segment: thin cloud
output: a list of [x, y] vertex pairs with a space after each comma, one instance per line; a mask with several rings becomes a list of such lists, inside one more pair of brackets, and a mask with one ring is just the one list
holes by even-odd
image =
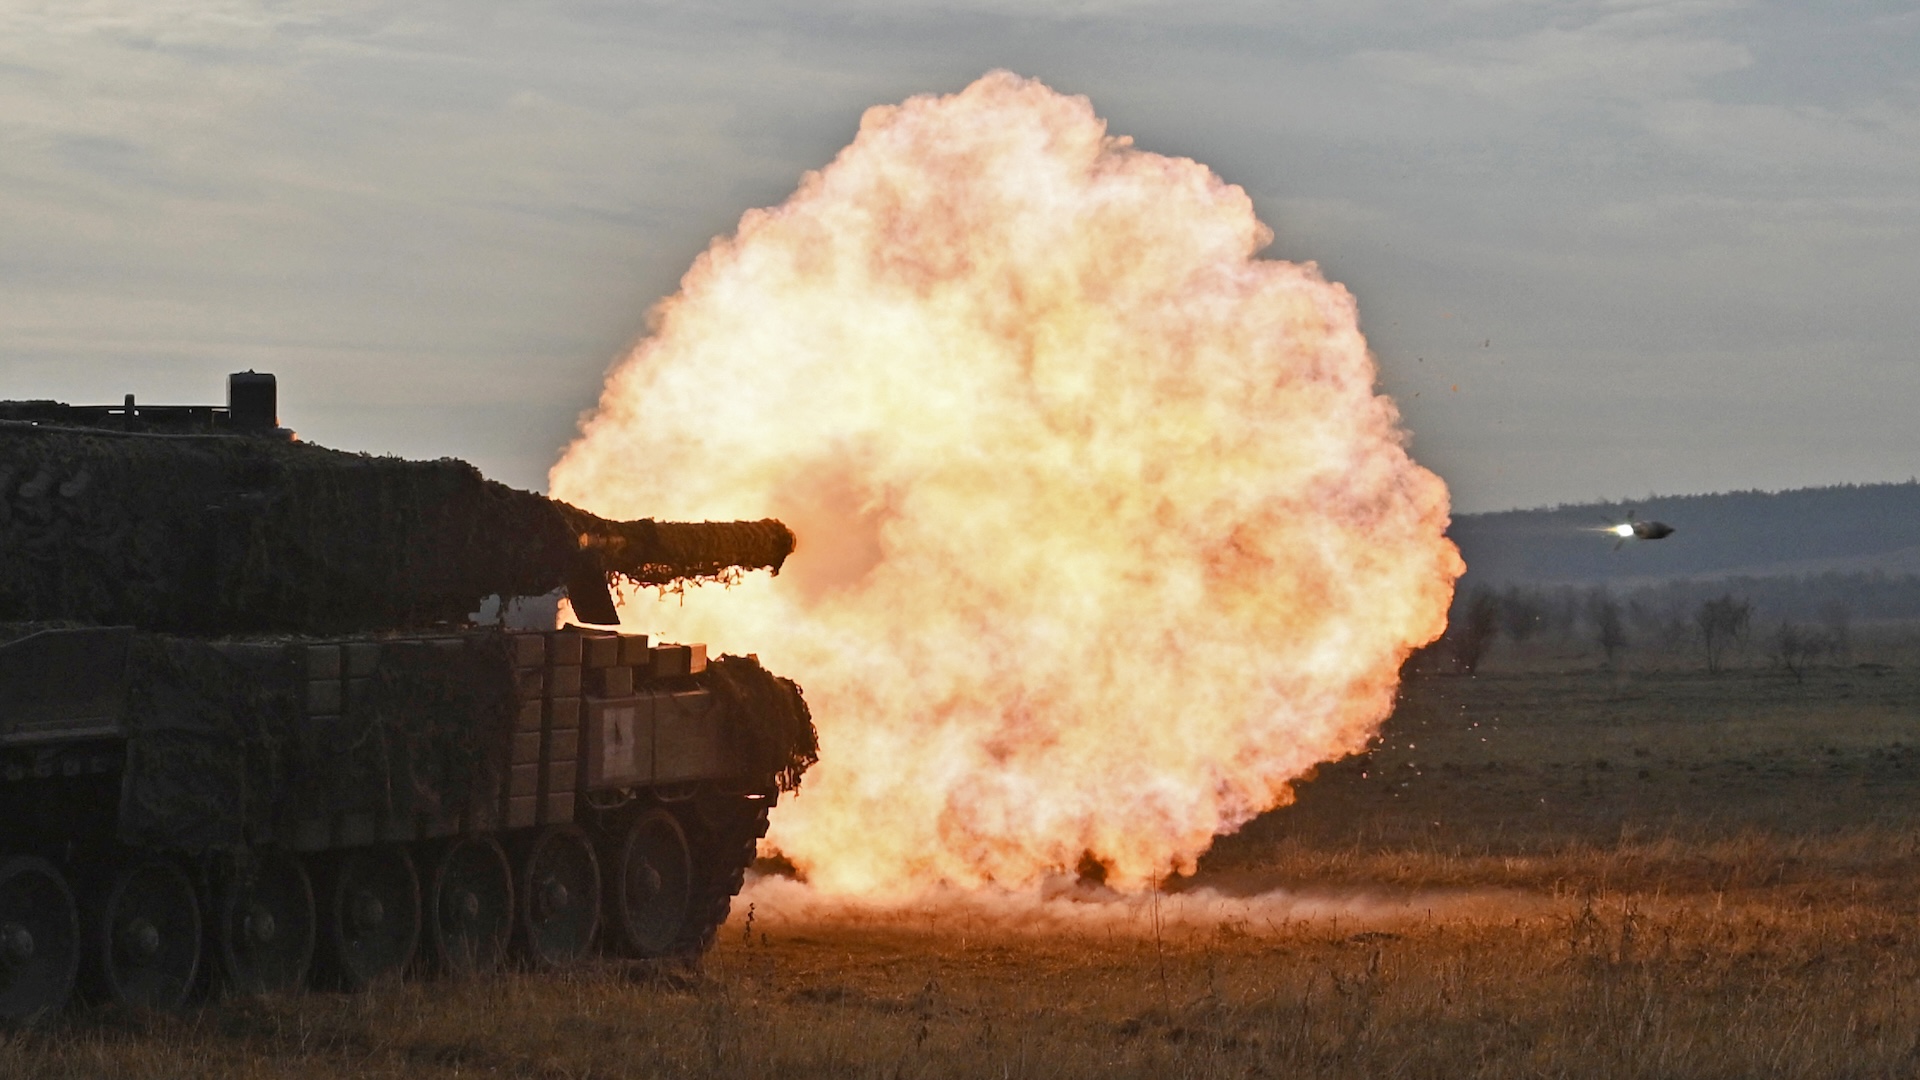
[[[1277, 235], [1274, 257], [1315, 260], [1355, 290], [1388, 387], [1466, 509], [1550, 502], [1599, 490], [1690, 490], [1907, 475], [1906, 435], [1884, 406], [1920, 321], [1896, 286], [1920, 277], [1920, 17], [1901, 4], [1823, 10], [1771, 3], [1498, 0], [1299, 2], [749, 0], [739, 4], [299, 3], [210, 0], [15, 2], [0, 6], [0, 365], [11, 395], [205, 397], [227, 365], [278, 367], [300, 401], [327, 403], [327, 438], [355, 447], [394, 449], [428, 426], [495, 474], [536, 485], [604, 372], [702, 247], [752, 207], [775, 204], [849, 140], [865, 107], [958, 88], [991, 67], [1011, 67], [1092, 99], [1117, 134], [1204, 162], [1249, 191]], [[1829, 457], [1757, 431], [1767, 393], [1843, 425], [1863, 450]], [[547, 427], [503, 449], [494, 411], [424, 423], [432, 384], [456, 385], [472, 409], [523, 410]], [[1648, 398], [1664, 385], [1739, 385], [1753, 414]], [[1699, 432], [1744, 448], [1741, 453], [1698, 453]], [[1631, 394], [1595, 397], [1596, 371]], [[1582, 431], [1577, 454], [1541, 441]]]

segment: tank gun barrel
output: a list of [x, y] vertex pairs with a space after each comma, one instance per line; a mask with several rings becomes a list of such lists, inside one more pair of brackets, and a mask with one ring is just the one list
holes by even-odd
[[599, 556], [602, 571], [645, 585], [663, 585], [690, 578], [717, 578], [735, 570], [769, 569], [777, 573], [796, 546], [794, 533], [778, 520], [688, 523], [647, 520], [610, 521], [571, 508], [583, 522], [582, 535]]
[[778, 520], [687, 523], [648, 520], [609, 521], [564, 504], [554, 504], [570, 512], [580, 537], [581, 559], [570, 571], [565, 583], [575, 615], [587, 623], [609, 625], [619, 622], [609, 587], [610, 579], [618, 577], [643, 585], [665, 585], [684, 580], [717, 579], [742, 570], [767, 569], [777, 574], [795, 546], [794, 533]]

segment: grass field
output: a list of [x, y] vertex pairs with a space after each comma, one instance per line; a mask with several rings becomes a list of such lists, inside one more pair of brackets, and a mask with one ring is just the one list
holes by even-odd
[[779, 879], [756, 884], [702, 970], [607, 967], [570, 979], [522, 976], [396, 986], [373, 994], [227, 1003], [177, 1017], [76, 1016], [50, 1031], [0, 1040], [0, 1076], [585, 1077], [1912, 1076], [1920, 1073], [1920, 670], [1905, 662], [1813, 669], [1802, 681], [1758, 667], [1712, 676], [1682, 669], [1611, 672], [1537, 656], [1492, 664], [1479, 676], [1417, 679], [1374, 753], [1324, 768], [1289, 806], [1220, 841], [1196, 875], [1145, 899], [1100, 901], [1098, 889], [1064, 886], [1054, 898], [951, 898], [903, 910], [831, 911]]

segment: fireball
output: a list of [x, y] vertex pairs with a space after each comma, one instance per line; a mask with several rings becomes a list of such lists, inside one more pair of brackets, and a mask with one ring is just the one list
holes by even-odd
[[1402, 660], [1441, 632], [1461, 560], [1449, 540], [1446, 486], [1410, 458], [1394, 404], [1380, 393], [1352, 295], [1308, 265], [1260, 257], [1273, 238], [1245, 193], [1194, 161], [1148, 153], [1109, 133], [1087, 100], [999, 71], [958, 92], [869, 110], [853, 142], [778, 207], [747, 212], [733, 235], [716, 240], [652, 314], [649, 334], [610, 373], [598, 406], [551, 475], [553, 495], [607, 516], [730, 519], [777, 515], [797, 531], [800, 546], [780, 577], [668, 596], [629, 590], [621, 617], [638, 629], [757, 655], [804, 686], [821, 734], [821, 762], [776, 816], [769, 840], [818, 890], [874, 896], [937, 884], [1022, 886], [1096, 862], [1121, 889], [1191, 869], [1214, 837], [1289, 799], [1291, 784], [1319, 764], [1361, 749], [1391, 709]]

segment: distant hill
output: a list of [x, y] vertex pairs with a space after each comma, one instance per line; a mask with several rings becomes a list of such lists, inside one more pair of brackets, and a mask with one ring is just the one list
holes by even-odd
[[[1458, 516], [1449, 530], [1469, 566], [1462, 586], [1532, 583], [1643, 585], [1662, 580], [1879, 572], [1900, 576], [1920, 573], [1920, 482], [1826, 487], [1771, 493], [1757, 491], [1655, 498], [1629, 503], [1598, 503]], [[1676, 528], [1674, 535], [1658, 541], [1628, 541], [1615, 551], [1615, 538], [1600, 530], [1625, 520], [1630, 509], [1642, 520], [1660, 520]]]

